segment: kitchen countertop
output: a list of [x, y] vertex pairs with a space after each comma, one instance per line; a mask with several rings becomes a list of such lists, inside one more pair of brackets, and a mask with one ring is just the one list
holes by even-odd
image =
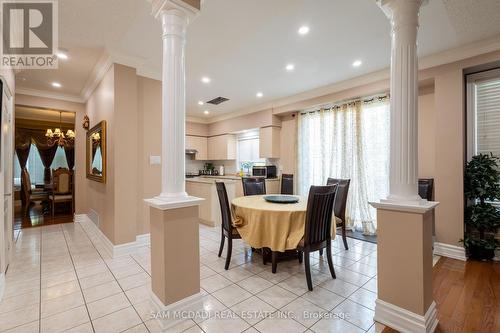
[[[215, 184], [217, 177], [212, 177], [208, 178], [202, 177], [195, 177], [193, 178], [187, 178], [186, 181], [187, 182], [203, 183], [210, 184]], [[226, 178], [222, 178], [223, 181], [225, 182], [223, 183], [235, 183], [235, 180], [237, 179]], [[220, 178], [217, 179], [222, 179]]]
[[[205, 175], [203, 175], [199, 177], [201, 178], [214, 179], [228, 179], [240, 181], [242, 177], [234, 175], [215, 176]], [[277, 178], [266, 178], [266, 181], [278, 181], [280, 180], [279, 177]], [[249, 176], [247, 177], [251, 177], [253, 176]]]

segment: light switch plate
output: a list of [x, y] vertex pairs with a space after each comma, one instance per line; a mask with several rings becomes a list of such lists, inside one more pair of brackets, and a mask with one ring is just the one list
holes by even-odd
[[161, 165], [161, 156], [151, 155], [150, 156], [150, 165]]

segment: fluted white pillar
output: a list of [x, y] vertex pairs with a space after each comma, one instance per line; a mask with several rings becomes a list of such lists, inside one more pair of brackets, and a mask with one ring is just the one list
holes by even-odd
[[180, 9], [164, 9], [159, 13], [162, 25], [163, 55], [162, 84], [162, 185], [160, 197], [166, 198], [177, 197], [186, 197], [185, 186], [185, 99], [185, 54], [186, 30], [188, 23], [188, 15]]
[[419, 10], [424, 0], [377, 0], [378, 4], [390, 19], [391, 27], [391, 82], [390, 86], [391, 102], [391, 133], [390, 156], [390, 192], [387, 200], [394, 202], [416, 202], [421, 200], [418, 194], [418, 78], [417, 39]]

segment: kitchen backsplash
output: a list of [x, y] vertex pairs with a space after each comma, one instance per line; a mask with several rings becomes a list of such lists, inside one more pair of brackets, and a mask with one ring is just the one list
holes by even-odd
[[194, 160], [186, 156], [186, 173], [191, 174], [197, 174], [199, 170], [205, 169], [204, 168], [205, 163], [209, 162], [213, 163], [217, 171], [221, 165], [224, 165], [225, 170], [225, 174], [229, 175], [235, 174], [237, 170], [236, 169], [236, 160], [216, 161], [204, 161]]

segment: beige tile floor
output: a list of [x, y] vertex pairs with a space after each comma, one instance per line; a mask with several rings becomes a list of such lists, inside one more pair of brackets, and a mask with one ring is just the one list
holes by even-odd
[[[220, 229], [200, 226], [201, 283], [203, 299], [190, 308], [196, 315], [178, 322], [169, 332], [263, 332], [374, 332], [373, 312], [377, 295], [376, 270], [377, 247], [373, 244], [349, 239], [350, 249], [345, 252], [339, 239], [333, 243], [334, 263], [338, 275], [335, 281], [329, 276], [327, 263], [316, 254], [312, 260], [314, 292], [307, 291], [303, 267], [296, 261], [280, 262], [277, 274], [272, 274], [270, 265], [262, 265], [260, 256], [252, 253], [250, 248], [241, 241], [235, 241], [230, 271], [224, 271], [224, 258], [217, 257], [220, 235]], [[150, 276], [149, 247], [140, 248], [135, 254], [112, 259], [105, 255], [99, 242], [77, 223], [26, 229], [16, 233], [16, 242], [11, 265], [6, 276], [6, 288], [4, 298], [0, 304], [0, 332], [161, 332], [160, 322], [151, 315], [153, 307], [150, 300]]]

